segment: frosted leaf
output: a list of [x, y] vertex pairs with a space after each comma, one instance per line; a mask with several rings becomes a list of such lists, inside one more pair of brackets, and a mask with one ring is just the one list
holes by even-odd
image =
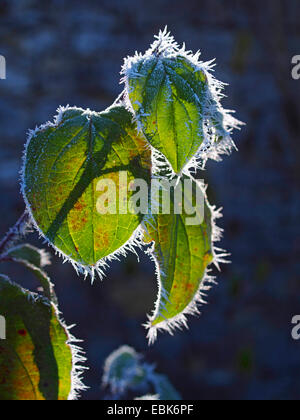
[[[109, 259], [126, 254], [126, 250], [132, 250], [134, 245], [139, 243], [141, 215], [128, 212], [124, 214], [119, 211], [121, 198], [119, 192], [127, 187], [135, 178], [141, 178], [150, 183], [151, 154], [143, 137], [138, 135], [130, 113], [121, 105], [117, 105], [101, 113], [97, 113], [76, 108], [61, 108], [54, 122], [46, 124], [30, 133], [26, 147], [22, 177], [22, 190], [27, 207], [35, 226], [43, 237], [67, 260], [80, 272], [94, 276], [96, 271], [101, 277]], [[116, 191], [115, 213], [99, 214], [97, 203], [101, 193], [98, 189], [99, 181], [113, 181]], [[120, 179], [122, 173], [126, 174], [127, 185], [122, 185]], [[133, 193], [128, 192], [128, 201]]]
[[133, 57], [126, 58], [122, 71], [125, 88], [127, 106], [134, 114], [139, 128], [144, 134], [151, 146], [163, 154], [171, 165], [173, 170], [177, 174], [204, 165], [208, 158], [219, 160], [221, 154], [228, 153], [235, 147], [230, 135], [234, 128], [239, 128], [242, 123], [232, 117], [231, 112], [223, 109], [221, 102], [224, 84], [216, 80], [212, 74], [214, 60], [207, 62], [199, 61], [200, 53], [193, 54], [185, 49], [185, 44], [181, 49], [166, 29], [159, 33], [151, 47], [143, 55], [138, 53]]

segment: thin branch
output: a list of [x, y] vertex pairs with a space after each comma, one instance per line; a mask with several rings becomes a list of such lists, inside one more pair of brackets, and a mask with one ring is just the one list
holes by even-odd
[[25, 234], [26, 234], [26, 229], [30, 222], [29, 215], [26, 210], [17, 222], [7, 233], [1, 241], [0, 244], [0, 255], [3, 255], [9, 246], [19, 239], [19, 238]]

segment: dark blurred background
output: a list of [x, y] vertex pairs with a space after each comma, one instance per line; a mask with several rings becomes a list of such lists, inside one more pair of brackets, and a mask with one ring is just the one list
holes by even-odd
[[[72, 267], [53, 256], [53, 265], [49, 270], [55, 283], [64, 317], [69, 324], [77, 323], [72, 333], [83, 339], [90, 369], [85, 376], [85, 383], [92, 388], [83, 395], [83, 399], [103, 399], [100, 383], [104, 358], [121, 344], [131, 345], [144, 354], [149, 362], [156, 363], [159, 371], [166, 373], [185, 399], [298, 399], [300, 395], [300, 343], [291, 339], [291, 318], [300, 312], [300, 278], [299, 274], [300, 238], [299, 218], [300, 150], [300, 82], [291, 78], [291, 58], [300, 53], [300, 2], [296, 0], [243, 1], [239, 0], [97, 0], [47, 0], [0, 0], [0, 53], [7, 59], [7, 80], [0, 80], [0, 152], [1, 236], [12, 225], [25, 208], [19, 192], [19, 170], [27, 130], [52, 118], [58, 105], [75, 105], [101, 111], [109, 106], [122, 89], [119, 85], [119, 72], [124, 56], [146, 49], [159, 29], [167, 24], [179, 43], [185, 41], [189, 49], [202, 50], [202, 60], [217, 58], [216, 76], [229, 84], [225, 106], [237, 110], [237, 117], [248, 124], [235, 138], [239, 150], [221, 163], [210, 162], [202, 176], [210, 185], [210, 196], [215, 205], [224, 207], [224, 217], [221, 222], [225, 235], [221, 245], [232, 253], [232, 264], [224, 267], [218, 275], [218, 284], [210, 292], [201, 318], [189, 318], [190, 331], [179, 332], [174, 336], [160, 335], [157, 343], [149, 349], [142, 325], [153, 306], [157, 291], [153, 265], [141, 254], [141, 265], [133, 255], [112, 265], [104, 282], [98, 281], [92, 286], [74, 273]], [[17, 267], [3, 266], [0, 270], [9, 273], [13, 280], [36, 287], [31, 277]], [[33, 234], [29, 241], [38, 244], [37, 234]]]

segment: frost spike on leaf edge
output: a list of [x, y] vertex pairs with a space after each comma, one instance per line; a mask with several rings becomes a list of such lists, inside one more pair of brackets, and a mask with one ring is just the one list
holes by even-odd
[[[212, 239], [211, 242], [213, 260], [206, 269], [202, 280], [197, 291], [192, 300], [182, 312], [172, 318], [163, 321], [156, 325], [152, 325], [153, 321], [160, 315], [159, 308], [162, 298], [168, 299], [168, 295], [163, 286], [161, 278], [161, 268], [155, 253], [155, 243], [151, 244], [145, 252], [154, 263], [157, 278], [158, 290], [157, 298], [152, 315], [148, 315], [148, 322], [143, 326], [146, 328], [149, 345], [153, 345], [157, 339], [158, 333], [165, 331], [173, 336], [176, 329], [177, 330], [188, 329], [188, 324], [187, 315], [191, 315], [196, 316], [201, 314], [199, 307], [207, 302], [203, 299], [206, 297], [206, 293], [210, 290], [213, 284], [217, 284], [214, 276], [211, 275], [211, 265], [215, 265], [220, 272], [220, 264], [226, 264], [231, 263], [227, 258], [231, 255], [224, 250], [215, 246], [216, 242], [218, 242], [222, 239], [223, 230], [216, 225], [216, 220], [222, 218], [222, 208], [218, 209], [214, 206], [210, 205], [207, 200], [207, 205], [211, 212]], [[202, 182], [195, 180], [204, 193], [207, 188]], [[147, 222], [146, 220], [143, 224], [145, 233], [145, 226]]]
[[[89, 109], [85, 110], [79, 107], [66, 105], [58, 107], [56, 116], [54, 118], [53, 122], [49, 121], [48, 122], [28, 131], [27, 140], [25, 144], [22, 161], [22, 168], [20, 172], [20, 179], [21, 191], [26, 207], [26, 212], [29, 216], [30, 222], [39, 234], [39, 237], [43, 239], [44, 243], [54, 249], [56, 255], [62, 258], [64, 263], [68, 262], [71, 263], [77, 275], [83, 274], [86, 279], [89, 275], [93, 284], [97, 274], [101, 281], [102, 281], [105, 276], [105, 270], [109, 267], [109, 263], [114, 260], [119, 261], [121, 257], [125, 257], [130, 252], [134, 253], [139, 259], [136, 249], [142, 249], [142, 240], [141, 240], [143, 233], [140, 225], [138, 226], [126, 243], [125, 243], [117, 250], [111, 254], [101, 259], [93, 266], [81, 264], [72, 259], [72, 257], [63, 252], [54, 245], [44, 234], [39, 227], [34, 217], [29, 203], [25, 193], [25, 175], [26, 159], [28, 147], [32, 138], [40, 132], [45, 130], [51, 127], [56, 128], [61, 124], [65, 112], [74, 110], [76, 111], [80, 111], [87, 115], [94, 114], [99, 114], [93, 112]], [[117, 106], [124, 106], [123, 102], [120, 100], [122, 93], [115, 101], [112, 106], [106, 109], [107, 112]], [[151, 151], [151, 149], [145, 141], [145, 150]]]
[[[221, 99], [225, 96], [222, 92], [224, 88], [227, 84], [219, 81], [212, 75], [215, 65], [215, 59], [205, 62], [200, 60], [201, 51], [197, 51], [194, 55], [191, 50], [186, 50], [185, 43], [180, 47], [168, 30], [166, 25], [165, 29], [155, 36], [155, 40], [148, 50], [144, 54], [136, 52], [133, 57], [128, 56], [124, 61], [121, 72], [122, 77], [120, 83], [125, 84], [124, 95], [125, 105], [130, 112], [132, 112], [139, 131], [143, 133], [143, 125], [137, 116], [130, 101], [129, 94], [130, 89], [129, 82], [129, 77], [136, 77], [140, 76], [132, 71], [132, 67], [138, 62], [155, 56], [168, 57], [176, 57], [181, 56], [190, 62], [194, 67], [196, 71], [201, 71], [205, 74], [208, 83], [206, 99], [204, 104], [203, 119], [203, 127], [204, 139], [194, 156], [187, 162], [178, 175], [183, 173], [188, 174], [199, 169], [204, 169], [209, 158], [218, 161], [222, 160], [221, 155], [225, 154], [229, 155], [233, 149], [237, 149], [231, 137], [232, 131], [236, 129], [240, 130], [244, 123], [230, 115], [236, 111], [224, 109], [221, 104]], [[213, 124], [213, 120], [219, 122], [220, 128], [218, 128]], [[223, 138], [219, 141], [215, 141], [217, 138]]]
[[10, 280], [10, 278], [4, 275], [0, 274], [0, 279], [13, 287], [17, 288], [22, 294], [27, 295], [27, 299], [32, 302], [41, 302], [45, 305], [51, 307], [54, 311], [55, 317], [62, 328], [65, 332], [67, 339], [65, 343], [69, 348], [72, 356], [72, 368], [70, 373], [71, 383], [71, 388], [68, 396], [68, 400], [77, 400], [80, 396], [82, 391], [89, 389], [83, 383], [82, 373], [88, 368], [83, 365], [86, 361], [85, 354], [83, 350], [77, 345], [83, 341], [75, 338], [70, 332], [70, 331], [75, 325], [67, 326], [63, 318], [62, 317], [57, 305], [52, 302], [46, 297], [38, 293], [35, 293], [23, 288]]

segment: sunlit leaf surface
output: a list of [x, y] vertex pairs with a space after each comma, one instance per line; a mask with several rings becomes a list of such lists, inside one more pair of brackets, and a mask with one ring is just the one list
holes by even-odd
[[24, 290], [4, 277], [0, 275], [0, 314], [6, 318], [6, 339], [0, 341], [0, 400], [67, 400], [72, 388], [72, 354], [71, 347], [67, 342], [69, 338], [66, 330], [58, 318], [55, 307], [45, 298]]
[[[162, 214], [154, 215], [152, 219], [145, 223], [145, 242], [154, 242], [153, 249], [149, 251], [156, 264], [160, 286], [159, 295], [155, 311], [149, 322], [150, 331], [149, 336], [151, 341], [155, 341], [157, 329], [165, 329], [170, 331], [185, 322], [183, 314], [194, 312], [197, 300], [199, 300], [199, 289], [204, 279], [207, 267], [213, 260], [213, 230], [212, 211], [207, 202], [203, 188], [198, 182], [190, 179], [192, 188], [188, 189], [181, 183], [182, 199], [174, 201], [177, 193], [173, 192], [171, 203], [171, 214]], [[182, 206], [182, 214], [176, 214], [175, 202]], [[196, 207], [195, 202], [197, 192], [202, 199]], [[191, 214], [194, 207], [195, 212], [191, 220]], [[188, 179], [188, 176], [181, 179]]]
[[154, 54], [142, 58], [134, 63], [128, 75], [128, 94], [130, 102], [140, 126], [150, 144], [167, 158], [175, 173], [179, 173], [195, 154], [203, 141], [203, 113], [206, 97], [207, 80], [204, 72], [198, 69], [184, 57], [180, 56], [168, 57], [161, 57]]
[[[62, 110], [55, 125], [50, 124], [38, 130], [31, 136], [26, 150], [23, 186], [24, 195], [33, 217], [42, 234], [63, 254], [82, 266], [93, 266], [101, 259], [114, 253], [130, 239], [140, 223], [142, 215], [129, 213], [121, 215], [119, 203], [124, 201], [125, 194], [129, 184], [134, 178], [141, 178], [149, 182], [151, 161], [144, 138], [138, 135], [130, 113], [122, 106], [116, 106], [100, 114], [73, 108]], [[108, 190], [99, 188], [99, 182], [104, 180], [113, 181], [116, 188], [116, 201], [115, 214], [108, 213], [100, 214], [97, 205], [100, 196]], [[127, 182], [119, 177], [127, 175]]]

